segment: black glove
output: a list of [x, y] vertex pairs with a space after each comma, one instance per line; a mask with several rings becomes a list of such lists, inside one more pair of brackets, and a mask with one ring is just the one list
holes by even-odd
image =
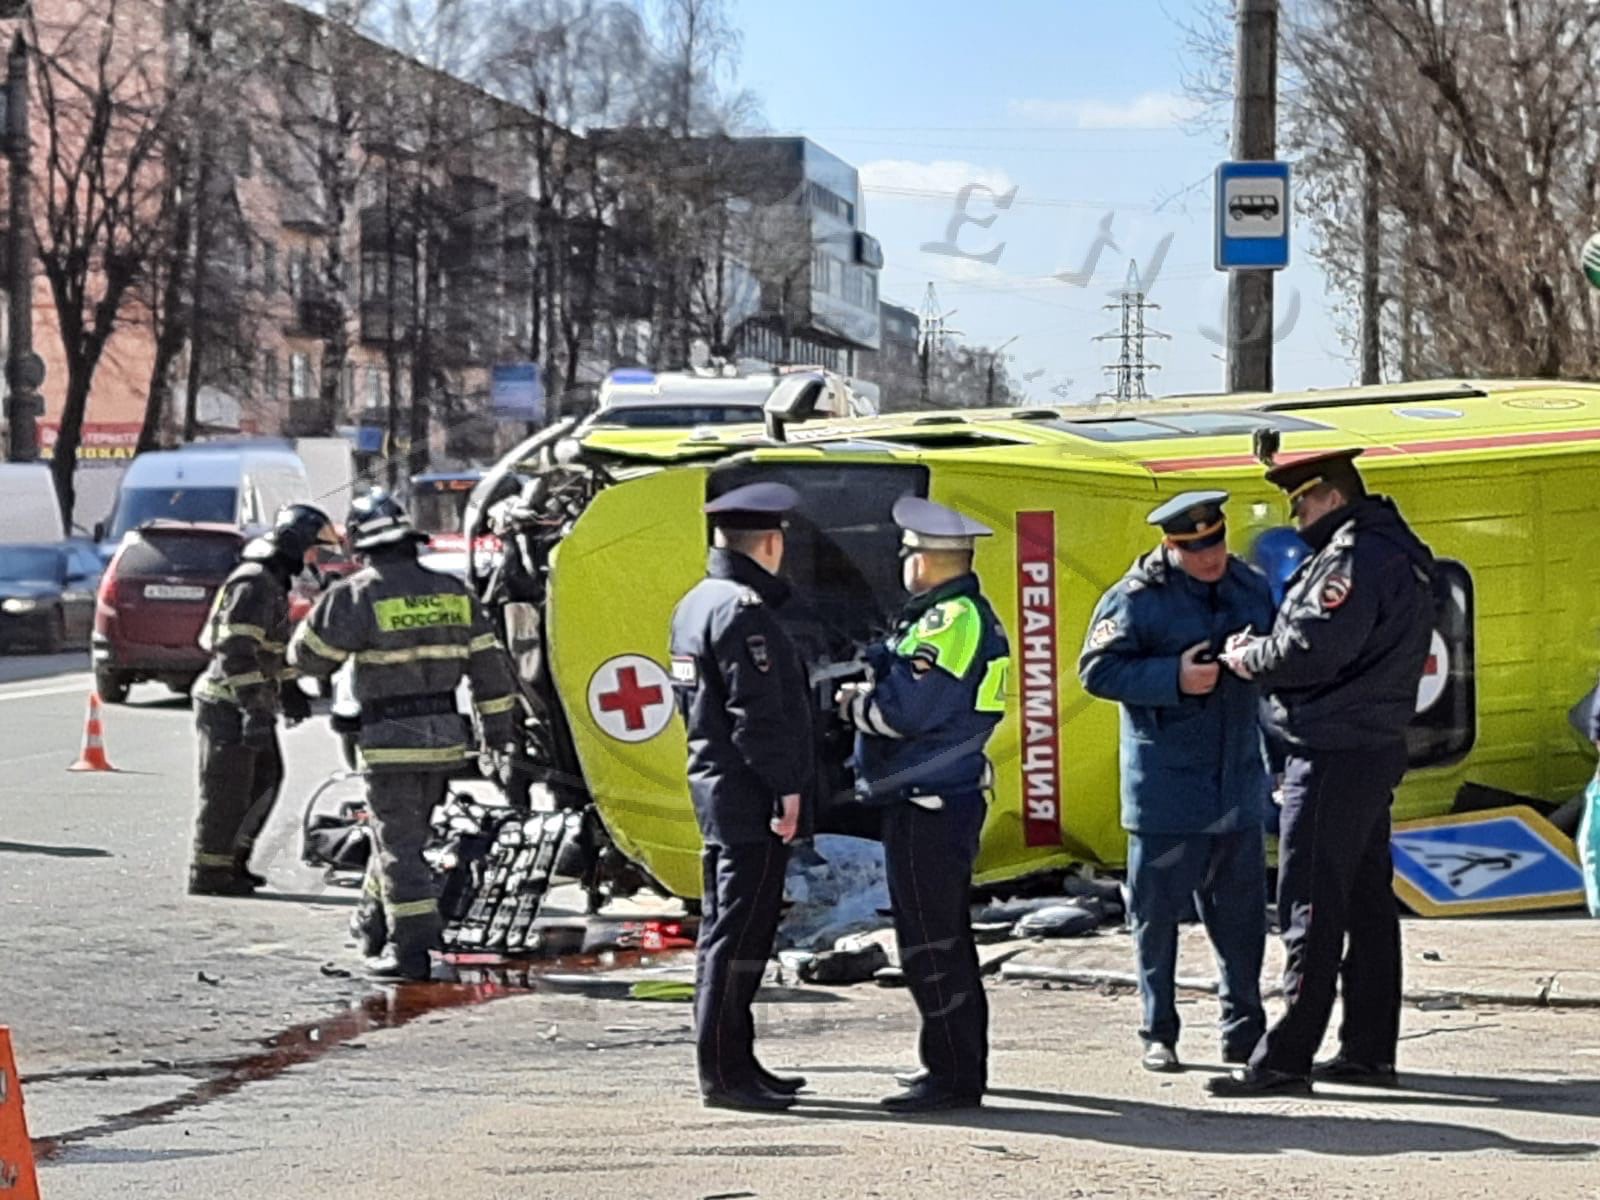
[[265, 750], [273, 744], [275, 732], [276, 718], [271, 712], [259, 712], [247, 711], [243, 716], [241, 722], [241, 740], [244, 745], [255, 750]]
[[299, 686], [294, 681], [285, 681], [280, 688], [280, 706], [287, 725], [293, 727], [311, 716], [310, 700]]

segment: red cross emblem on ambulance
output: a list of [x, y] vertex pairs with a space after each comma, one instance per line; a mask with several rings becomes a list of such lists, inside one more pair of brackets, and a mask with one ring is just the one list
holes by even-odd
[[608, 660], [599, 667], [591, 678], [588, 689], [588, 703], [591, 717], [604, 733], [623, 742], [643, 742], [665, 730], [673, 712], [672, 689], [667, 671], [653, 660], [643, 655], [621, 655]]

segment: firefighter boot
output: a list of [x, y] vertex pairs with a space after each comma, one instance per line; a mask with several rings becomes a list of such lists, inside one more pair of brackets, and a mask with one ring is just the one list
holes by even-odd
[[442, 948], [442, 921], [433, 900], [398, 904], [390, 915], [391, 943], [381, 958], [369, 961], [368, 970], [373, 978], [419, 981], [429, 980], [432, 970], [431, 951]]
[[264, 876], [249, 870], [248, 863], [252, 847], [246, 846], [235, 851], [234, 858], [234, 871], [236, 876], [247, 883], [252, 889], [265, 887], [268, 881]]
[[187, 890], [190, 895], [203, 896], [245, 897], [253, 895], [255, 886], [249, 879], [239, 876], [231, 866], [197, 866], [191, 866]]
[[369, 898], [364, 898], [363, 902], [352, 916], [349, 925], [350, 935], [357, 941], [360, 952], [365, 958], [376, 958], [381, 956], [388, 939], [388, 924], [385, 911], [381, 902], [374, 902]]
[[422, 982], [430, 980], [432, 972], [431, 956], [428, 950], [411, 947], [405, 949], [390, 943], [381, 956], [367, 959], [367, 972], [370, 978], [381, 980]]

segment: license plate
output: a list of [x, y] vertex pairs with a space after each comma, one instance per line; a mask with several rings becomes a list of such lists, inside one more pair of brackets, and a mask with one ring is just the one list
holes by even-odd
[[205, 599], [207, 593], [204, 586], [188, 585], [146, 584], [142, 593], [146, 599], [196, 601]]

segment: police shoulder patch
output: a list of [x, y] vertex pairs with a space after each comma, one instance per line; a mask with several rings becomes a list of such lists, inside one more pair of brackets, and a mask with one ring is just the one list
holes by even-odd
[[1108, 618], [1102, 620], [1095, 625], [1088, 639], [1088, 645], [1090, 649], [1100, 649], [1114, 641], [1121, 633], [1121, 625], [1116, 619]]
[[917, 626], [917, 631], [922, 634], [936, 633], [950, 626], [960, 609], [960, 605], [955, 602], [946, 602], [937, 605], [927, 611]]
[[1350, 594], [1352, 583], [1348, 575], [1340, 573], [1330, 574], [1323, 582], [1319, 594], [1319, 603], [1324, 610], [1334, 610], [1341, 606]]
[[769, 671], [771, 666], [771, 658], [765, 635], [751, 635], [746, 638], [746, 645], [751, 661], [758, 671], [765, 673]]
[[1145, 581], [1138, 578], [1128, 578], [1125, 583], [1125, 591], [1130, 594], [1138, 593], [1146, 587]]

